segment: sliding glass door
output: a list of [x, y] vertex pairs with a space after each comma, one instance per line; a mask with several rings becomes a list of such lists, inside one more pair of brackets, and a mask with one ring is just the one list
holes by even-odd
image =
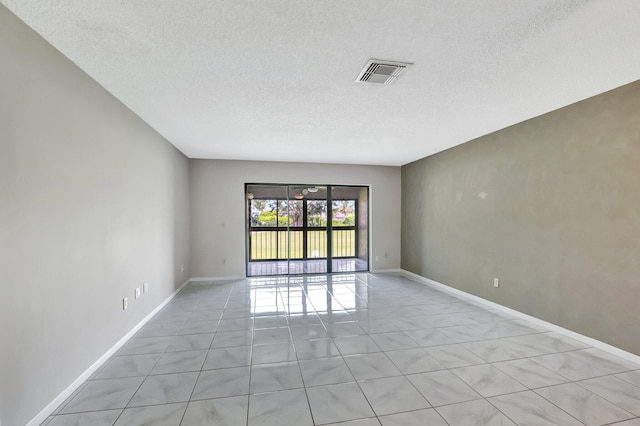
[[368, 271], [368, 187], [356, 186], [247, 184], [245, 189], [247, 234], [247, 276], [253, 276]]
[[332, 225], [331, 229], [332, 257], [332, 272], [345, 272], [368, 271], [369, 252], [368, 243], [369, 228], [368, 201], [368, 187], [356, 186], [333, 186], [331, 192], [331, 209]]
[[275, 275], [288, 274], [290, 253], [289, 246], [291, 222], [289, 205], [288, 186], [264, 185], [251, 186], [246, 185], [247, 213], [247, 255], [248, 263], [252, 265], [251, 271], [247, 270], [247, 275]]

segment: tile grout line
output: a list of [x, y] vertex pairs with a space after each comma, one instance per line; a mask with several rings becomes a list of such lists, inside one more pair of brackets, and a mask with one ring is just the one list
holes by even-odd
[[[381, 353], [397, 368], [396, 363], [389, 357], [388, 352], [406, 350], [406, 348], [397, 348], [393, 347], [384, 351], [370, 336], [374, 335], [388, 333], [401, 333], [406, 336], [414, 343], [418, 345], [417, 348], [424, 350], [429, 354], [428, 349], [437, 347], [459, 345], [480, 358], [483, 362], [479, 364], [472, 364], [469, 366], [480, 365], [487, 365], [497, 369], [511, 379], [521, 384], [526, 390], [514, 392], [508, 392], [504, 394], [492, 395], [491, 398], [512, 394], [527, 392], [531, 392], [536, 395], [547, 401], [553, 406], [570, 416], [570, 414], [537, 392], [536, 389], [543, 389], [563, 384], [540, 386], [533, 388], [525, 385], [517, 378], [495, 366], [497, 364], [511, 361], [527, 359], [537, 363], [541, 367], [553, 373], [553, 371], [538, 362], [535, 358], [554, 355], [567, 354], [594, 349], [598, 349], [586, 343], [584, 347], [576, 347], [564, 350], [560, 350], [557, 348], [547, 348], [544, 353], [522, 356], [515, 358], [509, 358], [502, 360], [489, 361], [472, 350], [468, 349], [467, 345], [480, 342], [503, 342], [521, 337], [540, 335], [547, 335], [551, 338], [560, 341], [566, 340], [573, 341], [571, 337], [562, 336], [561, 340], [552, 335], [553, 331], [539, 331], [528, 333], [511, 335], [507, 335], [500, 337], [493, 337], [489, 339], [465, 341], [460, 341], [456, 340], [455, 343], [427, 346], [422, 346], [417, 340], [407, 333], [412, 330], [401, 330], [390, 332], [386, 331], [376, 333], [369, 330], [361, 330], [366, 334], [360, 334], [352, 336], [332, 336], [328, 331], [328, 326], [332, 324], [338, 324], [346, 322], [352, 322], [359, 326], [361, 321], [371, 321], [378, 320], [391, 322], [395, 318], [404, 318], [404, 315], [392, 316], [387, 318], [373, 317], [375, 318], [368, 317], [364, 319], [355, 316], [339, 302], [339, 298], [324, 285], [319, 283], [333, 299], [333, 303], [338, 305], [347, 315], [344, 319], [350, 318], [346, 321], [332, 322], [320, 315], [320, 324], [327, 333], [326, 338], [336, 346], [342, 360], [351, 374], [360, 391], [367, 401], [376, 418], [378, 418], [371, 403], [362, 389], [359, 382], [355, 377], [352, 370], [346, 362], [345, 356], [358, 355], [364, 355], [368, 354], [359, 352], [349, 355], [345, 355], [341, 349], [336, 345], [334, 339], [343, 337], [367, 336], [380, 351], [375, 353]], [[183, 414], [183, 420], [194, 391], [198, 380], [202, 372], [209, 353], [212, 349], [215, 338], [220, 331], [219, 329], [221, 321], [224, 320], [224, 311], [227, 309], [241, 309], [229, 304], [235, 289], [233, 286], [228, 293], [226, 303], [222, 310], [221, 314], [216, 325], [216, 330], [212, 333], [213, 337], [199, 371], [190, 396]], [[598, 376], [588, 377], [584, 379], [574, 380], [561, 376], [564, 379], [568, 381], [564, 384], [575, 384], [609, 402], [622, 410], [626, 411], [615, 403], [597, 393], [591, 391], [580, 384], [583, 381], [612, 376], [621, 381], [634, 388], [639, 386], [615, 376], [625, 372], [638, 371], [639, 369], [629, 369], [625, 366], [624, 370], [617, 372], [607, 372], [603, 371], [604, 375]], [[312, 420], [313, 420], [313, 415], [307, 389], [314, 387], [305, 385], [304, 378], [297, 349], [295, 345], [296, 340], [293, 339], [293, 334], [292, 325], [290, 321], [291, 311], [286, 311], [285, 317], [290, 341], [289, 345], [293, 346], [293, 349], [307, 399], [307, 403]], [[255, 313], [257, 309], [257, 299], [251, 302], [251, 290], [247, 295], [251, 304], [254, 305], [250, 308], [251, 332], [251, 340], [249, 346], [249, 357], [250, 361], [249, 370], [249, 387], [251, 386], [251, 372], [254, 365], [253, 352], [255, 344], [254, 339], [256, 330], [255, 325]], [[50, 415], [53, 417], [60, 415], [60, 411], [72, 401], [85, 388], [87, 383], [109, 379], [97, 379], [97, 376], [102, 373], [115, 358], [127, 355], [118, 355], [119, 350], [109, 358], [109, 361], [104, 363], [99, 370], [86, 380], [84, 385], [80, 387], [75, 394], [70, 396], [66, 404], [59, 408], [56, 415]], [[169, 343], [163, 350], [158, 358], [147, 374], [144, 376], [143, 380], [119, 414], [115, 421], [116, 423], [127, 408], [133, 398], [138, 392], [149, 376], [152, 376], [151, 372], [156, 367], [160, 360], [165, 354], [169, 353], [184, 352], [182, 351], [166, 352], [172, 343]], [[513, 322], [518, 321], [527, 323], [522, 319], [505, 318], [504, 320], [484, 321], [480, 322], [476, 320], [476, 324], [468, 324], [473, 329], [473, 325], [482, 324], [495, 324], [502, 323], [506, 321]], [[388, 377], [403, 377], [411, 383], [414, 389], [426, 399], [437, 414], [442, 417], [435, 407], [430, 403], [407, 377], [409, 375], [400, 370], [400, 375]], [[182, 335], [178, 334], [180, 329], [190, 322], [195, 322], [186, 320], [178, 323], [181, 325], [176, 332], [170, 335], [172, 341], [181, 336], [193, 335], [194, 333]], [[429, 329], [437, 331], [448, 328], [452, 330], [456, 327], [467, 327], [467, 325], [450, 325], [443, 327], [436, 327], [416, 328], [414, 330]], [[464, 367], [449, 367], [443, 366], [446, 368], [435, 370], [429, 370], [424, 374], [435, 371], [445, 371], [455, 374], [452, 370]], [[247, 399], [247, 424], [249, 420], [249, 402], [251, 393], [251, 389], [249, 388]], [[480, 395], [480, 400], [487, 401], [506, 417], [510, 418], [489, 401], [487, 397]], [[464, 312], [487, 312], [492, 313], [490, 309], [483, 308], [478, 310], [466, 311]], [[165, 336], [158, 336], [138, 337], [135, 335], [131, 337], [141, 339]], [[321, 338], [317, 338], [310, 338], [300, 339], [300, 341], [313, 341]], [[311, 305], [313, 311], [312, 315], [319, 315], [315, 307]], [[367, 311], [371, 309], [378, 310], [383, 309], [374, 307], [370, 308], [367, 304]], [[145, 406], [166, 405], [170, 403], [153, 404]], [[476, 392], [470, 385], [462, 380], [468, 387]], [[394, 308], [402, 309], [403, 305], [394, 306]], [[314, 324], [300, 324], [300, 327], [305, 326], [309, 326]], [[238, 320], [246, 317], [240, 318], [229, 318], [229, 320]], [[414, 317], [421, 316], [429, 316], [429, 313], [424, 315], [414, 315]], [[592, 364], [598, 360], [594, 359], [587, 364]], [[104, 410], [89, 410], [85, 412], [102, 411]], [[195, 309], [191, 311], [191, 315], [199, 310]], [[305, 292], [305, 296], [310, 299], [309, 294]], [[440, 290], [435, 290], [439, 293], [445, 293]], [[554, 350], [551, 352], [545, 352], [550, 349]], [[453, 316], [461, 312], [452, 313]], [[440, 313], [430, 315], [444, 315]], [[202, 294], [199, 299], [202, 303]], [[447, 303], [439, 303], [442, 305], [447, 305]], [[414, 411], [418, 410], [409, 410], [403, 412]], [[231, 347], [239, 347], [237, 344]], [[279, 297], [283, 296], [278, 292]], [[408, 306], [418, 306], [416, 305], [405, 305]], [[357, 297], [357, 293], [352, 293]], [[609, 361], [617, 362], [613, 359]], [[422, 373], [413, 373], [417, 375]], [[446, 404], [439, 407], [452, 404]], [[329, 386], [327, 385], [318, 385], [321, 386]], [[413, 316], [405, 316], [410, 318]], [[162, 313], [162, 310], [157, 313]], [[635, 416], [632, 412], [631, 415]]]

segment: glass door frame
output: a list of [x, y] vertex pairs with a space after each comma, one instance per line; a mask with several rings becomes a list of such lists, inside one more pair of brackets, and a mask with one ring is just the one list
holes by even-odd
[[[326, 227], [322, 227], [326, 233], [326, 273], [343, 273], [366, 272], [370, 270], [371, 255], [370, 250], [371, 233], [370, 220], [371, 201], [370, 199], [371, 189], [369, 185], [325, 184], [245, 183], [244, 188], [245, 222], [245, 273], [247, 277], [270, 276], [276, 276], [285, 274], [250, 275], [250, 263], [256, 260], [251, 258], [251, 233], [253, 228], [251, 224], [252, 216], [251, 208], [253, 197], [249, 198], [249, 187], [281, 187], [286, 193], [286, 198], [273, 198], [276, 203], [276, 217], [279, 218], [280, 206], [279, 201], [286, 201], [287, 209], [286, 213], [287, 221], [285, 229], [281, 230], [276, 221], [276, 241], [279, 241], [279, 231], [287, 231], [287, 251], [286, 255], [287, 269], [286, 275], [301, 275], [316, 274], [325, 272], [291, 272], [291, 262], [299, 258], [292, 259], [291, 255], [292, 245], [292, 231], [298, 230], [303, 232], [302, 243], [302, 256], [299, 261], [307, 261], [315, 259], [308, 257], [308, 232], [315, 228], [308, 225], [308, 215], [307, 198], [302, 199], [302, 226], [296, 227], [290, 225], [291, 209], [290, 202], [301, 200], [291, 196], [291, 189], [311, 187], [326, 188], [327, 193], [325, 198], [326, 204]], [[358, 188], [366, 191], [366, 242], [366, 269], [361, 270], [333, 272], [334, 249], [333, 245], [334, 235], [333, 188]], [[353, 227], [354, 235], [354, 261], [361, 260], [359, 256], [359, 249], [360, 245], [359, 234], [363, 232], [360, 228], [359, 213], [358, 209], [360, 201], [355, 198], [354, 217], [354, 223]], [[277, 247], [275, 258], [266, 260], [280, 261], [279, 250]], [[320, 256], [317, 260], [323, 260]]]

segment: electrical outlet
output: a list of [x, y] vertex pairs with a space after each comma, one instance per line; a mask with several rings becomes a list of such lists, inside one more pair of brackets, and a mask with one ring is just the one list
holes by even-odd
[[184, 272], [184, 265], [181, 265], [180, 268], [181, 272]]
[[129, 298], [125, 297], [123, 299], [123, 310], [126, 310], [128, 306], [128, 299]]
[[140, 287], [136, 287], [134, 291], [134, 298], [137, 299], [141, 296], [141, 289]]
[[143, 282], [142, 288], [142, 292], [145, 293], [148, 291], [148, 284], [146, 281], [144, 284]]
[[499, 282], [499, 278], [494, 278], [494, 287], [497, 288], [500, 286]]
[[378, 257], [377, 255], [375, 258], [376, 261], [379, 261], [380, 259], [379, 255]]

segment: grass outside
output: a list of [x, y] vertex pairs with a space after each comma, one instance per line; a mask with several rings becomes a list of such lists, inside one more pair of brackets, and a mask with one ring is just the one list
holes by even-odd
[[[303, 231], [290, 231], [291, 250], [288, 254], [288, 246], [289, 238], [286, 231], [253, 231], [250, 236], [251, 240], [251, 260], [280, 259], [287, 259], [290, 254], [290, 259], [299, 259], [303, 258]], [[333, 230], [333, 248], [332, 252], [334, 257], [355, 257], [355, 230]], [[308, 258], [327, 258], [327, 236], [326, 231], [322, 231], [309, 231], [307, 234], [307, 248]]]

